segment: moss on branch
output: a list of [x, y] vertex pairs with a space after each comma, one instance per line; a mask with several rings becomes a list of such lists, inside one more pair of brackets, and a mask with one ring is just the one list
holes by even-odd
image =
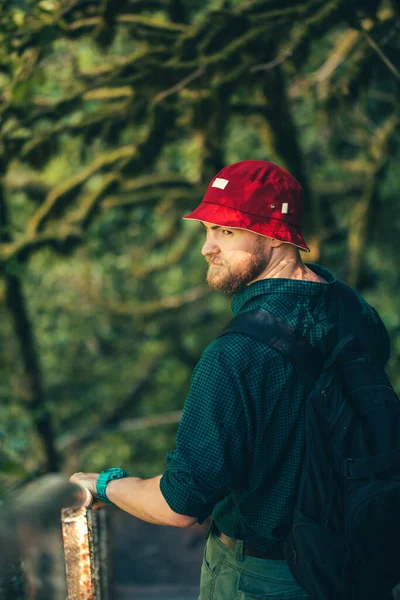
[[109, 167], [118, 161], [122, 162], [133, 157], [137, 149], [133, 146], [124, 146], [124, 147], [105, 153], [98, 155], [94, 161], [77, 174], [60, 183], [51, 190], [43, 203], [30, 219], [27, 228], [28, 236], [34, 236], [39, 229], [43, 226], [44, 222], [50, 217], [56, 206], [66, 198], [70, 197], [71, 193], [76, 193], [91, 176], [106, 167]]

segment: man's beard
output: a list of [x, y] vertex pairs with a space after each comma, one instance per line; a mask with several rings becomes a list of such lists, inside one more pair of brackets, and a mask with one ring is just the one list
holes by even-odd
[[218, 266], [214, 267], [210, 262], [206, 280], [209, 286], [228, 295], [232, 295], [243, 289], [252, 281], [261, 275], [269, 263], [269, 258], [264, 248], [262, 240], [255, 244], [254, 253], [246, 264], [238, 265], [233, 271], [230, 264], [218, 258]]

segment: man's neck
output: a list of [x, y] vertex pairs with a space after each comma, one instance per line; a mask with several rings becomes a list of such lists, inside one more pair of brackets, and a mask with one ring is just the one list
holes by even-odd
[[276, 256], [274, 260], [273, 256], [270, 262], [264, 272], [255, 280], [253, 282], [265, 279], [280, 278], [300, 280], [323, 283], [326, 283], [326, 280], [319, 276], [304, 264], [297, 252], [295, 250], [290, 256]]

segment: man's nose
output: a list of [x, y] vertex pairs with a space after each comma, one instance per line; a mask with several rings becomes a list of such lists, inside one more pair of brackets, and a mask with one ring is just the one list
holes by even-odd
[[220, 250], [219, 249], [219, 248], [215, 242], [212, 238], [208, 238], [205, 242], [202, 248], [201, 252], [203, 256], [218, 254]]

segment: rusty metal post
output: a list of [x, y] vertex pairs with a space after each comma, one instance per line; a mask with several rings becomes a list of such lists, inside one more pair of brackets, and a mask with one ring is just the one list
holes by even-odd
[[82, 489], [68, 482], [61, 475], [49, 474], [28, 485], [14, 497], [10, 497], [7, 506], [3, 509], [0, 524], [0, 540], [2, 544], [0, 560], [0, 576], [11, 560], [22, 560], [22, 566], [26, 600], [90, 600], [109, 600], [109, 586], [107, 524], [107, 511], [103, 509], [99, 511], [88, 510], [82, 507]]
[[109, 596], [108, 558], [107, 529], [106, 523], [107, 517], [105, 510], [97, 511], [88, 510], [83, 508], [67, 508], [62, 510], [62, 524], [67, 582], [68, 600], [108, 600]]
[[99, 600], [110, 600], [110, 571], [109, 567], [110, 563], [110, 546], [108, 536], [108, 509], [103, 509], [99, 511], [88, 511], [88, 518], [89, 532], [92, 531], [93, 551], [95, 558], [95, 568], [97, 572], [98, 588], [100, 592]]

